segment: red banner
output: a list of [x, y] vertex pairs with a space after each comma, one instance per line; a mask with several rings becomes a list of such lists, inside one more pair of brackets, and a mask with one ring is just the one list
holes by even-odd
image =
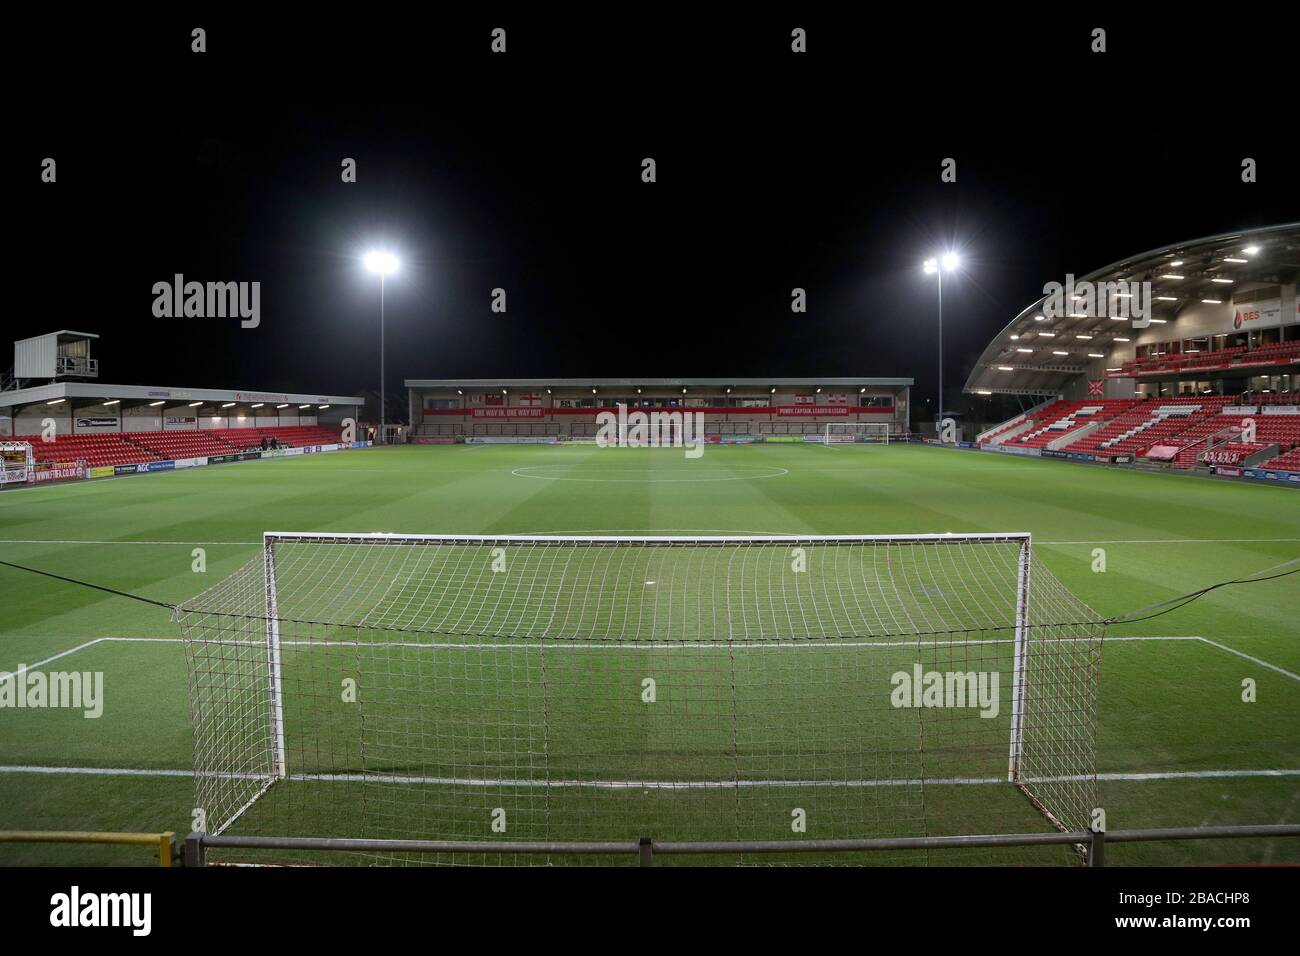
[[509, 407], [495, 408], [486, 407], [471, 409], [472, 417], [477, 418], [544, 418], [546, 409], [540, 408], [518, 407]]
[[775, 411], [779, 417], [803, 416], [847, 416], [850, 412], [850, 407], [846, 406], [791, 405], [787, 406], [776, 406]]

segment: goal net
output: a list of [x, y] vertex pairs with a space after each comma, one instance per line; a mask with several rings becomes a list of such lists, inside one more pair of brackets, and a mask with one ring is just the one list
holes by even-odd
[[[802, 537], [554, 537], [267, 533], [259, 557], [177, 610], [187, 653], [194, 736], [196, 820], [211, 834], [520, 842], [583, 841], [757, 841], [918, 836], [1022, 827], [1044, 818], [1066, 829], [1086, 829], [1094, 803], [1095, 714], [1103, 623], [1034, 559], [1029, 534]], [[394, 853], [350, 858], [353, 862], [538, 863], [600, 860], [483, 851], [419, 856]], [[341, 862], [344, 857], [281, 853], [275, 860]], [[213, 859], [270, 860], [270, 856], [230, 851]], [[890, 862], [926, 862], [924, 854], [900, 854]], [[731, 862], [773, 861], [736, 852]]]
[[858, 443], [881, 444], [889, 444], [890, 430], [888, 425], [869, 425], [865, 426], [828, 423], [824, 428], [821, 438], [824, 444], [849, 444]]

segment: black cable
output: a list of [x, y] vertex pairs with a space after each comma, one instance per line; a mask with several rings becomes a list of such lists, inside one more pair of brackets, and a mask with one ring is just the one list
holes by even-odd
[[[1119, 616], [1106, 619], [1106, 625], [1136, 623], [1150, 620], [1184, 607], [1203, 596], [1217, 589], [1233, 585], [1265, 582], [1300, 572], [1300, 565], [1290, 570], [1263, 577], [1255, 576], [1220, 582], [1157, 604], [1131, 611]], [[1143, 617], [1131, 617], [1158, 608], [1164, 608]], [[1277, 566], [1300, 562], [1300, 557]]]
[[[1093, 621], [1063, 622], [1030, 626], [1037, 627], [1087, 626], [1125, 624], [1144, 622], [1182, 608], [1213, 591], [1228, 586], [1266, 582], [1300, 572], [1300, 557], [1273, 567], [1297, 564], [1296, 568], [1263, 577], [1255, 576], [1219, 582], [1156, 604], [1134, 610], [1118, 616]], [[169, 610], [175, 615], [182, 607], [128, 592], [1, 560], [0, 565], [36, 574], [72, 584], [127, 598]], [[1010, 627], [972, 627], [942, 631], [869, 635], [875, 637], [918, 637], [942, 634], [966, 634], [990, 631], [1005, 631]], [[234, 614], [227, 612], [207, 612], [224, 616], [265, 619], [256, 615]], [[386, 626], [370, 627], [375, 630], [419, 631], [415, 629]], [[456, 636], [464, 637], [492, 637], [500, 635], [463, 633]], [[324, 624], [329, 622], [301, 621], [289, 619], [285, 623]], [[1156, 612], [1140, 617], [1132, 617], [1149, 610]]]
[[0, 561], [1, 565], [89, 588], [164, 608], [170, 611], [174, 611], [176, 606], [128, 592], [60, 575], [50, 572], [5, 561]]

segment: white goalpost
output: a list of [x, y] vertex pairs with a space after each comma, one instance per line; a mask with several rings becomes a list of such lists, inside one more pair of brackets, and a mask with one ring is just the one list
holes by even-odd
[[[531, 842], [638, 839], [757, 841], [930, 835], [950, 798], [1010, 780], [1059, 828], [1085, 829], [1094, 806], [1096, 681], [1104, 623], [1036, 562], [1028, 533], [865, 536], [478, 536], [267, 532], [259, 558], [178, 610], [187, 656], [195, 745], [195, 808], [212, 834]], [[395, 853], [364, 858], [372, 862], [537, 863], [537, 857], [469, 852], [422, 860]]]
[[821, 438], [823, 445], [860, 443], [871, 444], [881, 444], [888, 445], [890, 440], [890, 425], [867, 426], [860, 430], [855, 430], [858, 426], [842, 424], [826, 423]]

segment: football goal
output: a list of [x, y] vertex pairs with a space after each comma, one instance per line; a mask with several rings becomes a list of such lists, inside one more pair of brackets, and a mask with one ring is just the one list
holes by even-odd
[[857, 443], [880, 444], [889, 444], [890, 436], [890, 429], [888, 425], [872, 425], [864, 426], [827, 423], [822, 434], [822, 444], [850, 444]]
[[[1086, 829], [1094, 805], [1097, 674], [1104, 624], [1035, 560], [1029, 534], [713, 537], [446, 536], [267, 532], [260, 556], [177, 610], [187, 653], [194, 736], [196, 821], [211, 834], [514, 842], [657, 840], [759, 841], [918, 836], [952, 831], [951, 794], [1010, 794], [1016, 807], [1066, 829]], [[548, 858], [475, 852], [430, 856], [376, 855], [357, 862], [532, 863]], [[995, 831], [1000, 811], [965, 825]]]

